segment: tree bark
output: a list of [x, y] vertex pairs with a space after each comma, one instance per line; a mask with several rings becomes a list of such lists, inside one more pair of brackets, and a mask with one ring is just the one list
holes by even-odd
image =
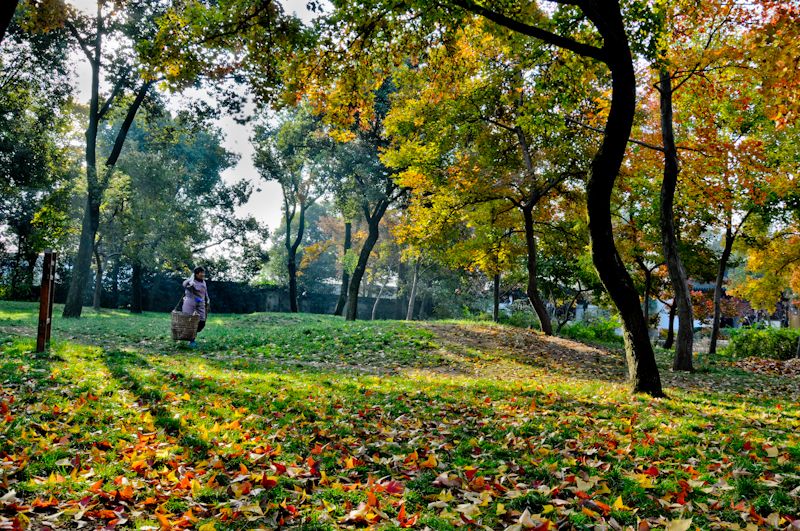
[[709, 354], [715, 354], [720, 327], [721, 315], [721, 303], [722, 293], [727, 266], [735, 239], [732, 229], [730, 219], [726, 228], [724, 247], [718, 266], [718, 271], [716, 279], [713, 300], [713, 316], [711, 337], [709, 349]]
[[5, 37], [8, 28], [14, 15], [16, 8], [18, 4], [18, 0], [5, 0], [0, 8], [0, 43], [2, 43]]
[[414, 316], [415, 307], [417, 292], [419, 274], [420, 262], [419, 258], [416, 259], [414, 264], [412, 282], [411, 289], [408, 302], [406, 316], [406, 321], [410, 321], [413, 320]]
[[496, 273], [493, 278], [493, 307], [492, 316], [495, 323], [499, 322], [499, 310], [500, 288], [500, 274]]
[[667, 336], [664, 345], [664, 349], [670, 349], [673, 347], [674, 339], [674, 326], [676, 314], [676, 305], [674, 300], [670, 307], [668, 318], [668, 327]]
[[141, 264], [135, 261], [132, 266], [131, 291], [131, 297], [130, 312], [136, 314], [141, 314], [143, 310], [143, 268]]
[[527, 285], [527, 294], [540, 322], [541, 328], [544, 333], [549, 336], [553, 335], [553, 331], [551, 319], [549, 314], [538, 290], [537, 269], [537, 244], [534, 231], [532, 207], [522, 209], [524, 220], [524, 224], [527, 254], [527, 272], [528, 276]]
[[306, 205], [302, 204], [300, 208], [298, 223], [298, 230], [294, 242], [292, 242], [291, 229], [291, 220], [288, 216], [287, 211], [286, 235], [285, 246], [287, 250], [287, 268], [289, 276], [289, 286], [290, 310], [293, 314], [299, 312], [297, 281], [297, 265], [296, 261], [298, 249], [303, 239], [305, 228], [305, 215]]
[[379, 224], [388, 206], [388, 201], [380, 200], [374, 214], [368, 216], [368, 234], [363, 246], [359, 254], [359, 259], [352, 275], [348, 289], [348, 296], [346, 316], [346, 320], [351, 321], [357, 320], [358, 316], [358, 302], [361, 285], [361, 282], [364, 276], [370, 255], [379, 237]]
[[111, 303], [111, 307], [114, 309], [118, 308], [119, 304], [119, 281], [120, 259], [118, 254], [114, 259], [112, 270], [112, 280]]
[[[334, 315], [340, 316], [343, 314], [345, 306], [347, 302], [347, 295], [350, 278], [350, 273], [347, 269], [345, 262], [342, 269], [342, 278], [339, 297], [336, 307], [334, 311]], [[343, 260], [351, 248], [352, 244], [352, 222], [348, 221], [345, 224], [345, 228], [343, 250]]]
[[100, 310], [101, 306], [102, 290], [103, 266], [102, 260], [99, 252], [96, 248], [94, 252], [96, 265], [95, 282], [93, 300], [93, 310]]
[[669, 72], [663, 67], [659, 72], [660, 84], [660, 106], [662, 137], [664, 152], [664, 167], [662, 185], [660, 195], [660, 225], [662, 237], [662, 248], [674, 294], [674, 298], [670, 313], [670, 332], [674, 338], [673, 318], [677, 313], [678, 321], [678, 337], [673, 363], [673, 370], [693, 372], [693, 352], [694, 320], [690, 289], [688, 284], [686, 271], [679, 253], [674, 207], [674, 201], [679, 173], [679, 163], [673, 125], [673, 99], [672, 80]]
[[652, 270], [645, 268], [644, 272], [645, 278], [645, 283], [643, 307], [643, 311], [644, 319], [649, 331], [650, 323], [650, 295], [652, 283]]
[[[599, 276], [622, 318], [629, 379], [634, 392], [646, 393], [658, 398], [663, 395], [660, 377], [637, 291], [615, 245], [611, 213], [611, 196], [625, 153], [632, 126], [636, 103], [636, 82], [632, 58], [618, 2], [594, 2], [582, 8], [604, 37], [603, 52], [612, 76], [612, 91], [611, 104], [601, 146], [592, 161], [590, 175], [587, 185], [587, 205], [592, 257]], [[615, 4], [609, 9], [608, 3]]]

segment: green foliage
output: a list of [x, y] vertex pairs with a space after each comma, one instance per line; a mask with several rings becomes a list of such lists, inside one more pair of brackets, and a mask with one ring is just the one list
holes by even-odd
[[725, 350], [725, 354], [740, 358], [752, 357], [769, 358], [787, 360], [795, 357], [800, 339], [800, 329], [779, 328], [751, 328], [729, 329], [730, 339], [728, 346]]
[[572, 339], [583, 342], [615, 346], [621, 346], [623, 343], [623, 337], [617, 334], [620, 324], [618, 320], [614, 319], [601, 319], [588, 322], [578, 322], [566, 325], [560, 330], [560, 335]]
[[526, 306], [522, 307], [516, 305], [510, 315], [506, 315], [501, 312], [500, 321], [503, 324], [521, 328], [532, 328], [539, 329], [541, 325], [537, 316], [530, 305], [526, 303]]

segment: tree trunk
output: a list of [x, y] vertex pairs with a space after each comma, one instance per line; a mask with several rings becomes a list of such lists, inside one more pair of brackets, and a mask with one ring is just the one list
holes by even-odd
[[102, 289], [103, 267], [101, 256], [97, 249], [95, 249], [94, 253], [96, 265], [95, 282], [93, 300], [93, 310], [100, 310], [101, 306]]
[[379, 292], [374, 302], [371, 315], [371, 320], [376, 320], [377, 309], [383, 293], [384, 292], [389, 279], [388, 274], [387, 276], [382, 284]]
[[5, 35], [13, 17], [19, 0], [5, 0], [0, 8], [0, 44], [4, 39]]
[[352, 275], [348, 289], [348, 296], [346, 318], [349, 321], [355, 321], [358, 317], [358, 302], [361, 286], [361, 282], [365, 273], [370, 255], [379, 237], [379, 224], [385, 210], [385, 207], [378, 217], [378, 215], [373, 216], [368, 221], [368, 234], [359, 255], [359, 259]]
[[287, 231], [285, 244], [287, 251], [287, 268], [289, 276], [289, 286], [290, 310], [293, 314], [299, 312], [297, 281], [297, 264], [296, 262], [298, 249], [303, 239], [305, 227], [305, 205], [301, 205], [298, 221], [298, 232], [293, 243], [291, 239], [291, 226], [290, 221], [287, 217]]
[[[347, 300], [347, 295], [350, 278], [350, 273], [347, 269], [346, 264], [346, 260], [343, 263], [342, 279], [339, 296], [336, 307], [333, 315], [342, 316]], [[345, 229], [343, 251], [343, 261], [352, 245], [352, 223], [348, 220], [345, 224]]]
[[111, 303], [111, 308], [116, 309], [119, 305], [119, 279], [120, 261], [120, 257], [117, 255], [114, 259], [112, 270], [112, 280]]
[[713, 316], [711, 337], [709, 349], [709, 354], [715, 354], [720, 327], [721, 313], [721, 302], [723, 286], [728, 263], [735, 238], [732, 231], [731, 224], [729, 221], [726, 231], [724, 247], [718, 266], [718, 271], [716, 279], [713, 300]]
[[499, 314], [500, 292], [500, 274], [496, 273], [493, 278], [493, 307], [492, 316], [495, 323], [499, 322]]
[[645, 322], [649, 332], [650, 322], [650, 295], [652, 283], [652, 271], [645, 267], [645, 285], [643, 301], [643, 313]]
[[671, 349], [673, 345], [674, 341], [674, 326], [676, 314], [676, 305], [674, 300], [670, 307], [668, 318], [668, 327], [667, 336], [664, 345], [664, 349]]
[[537, 244], [534, 232], [532, 207], [522, 209], [524, 220], [525, 234], [527, 253], [527, 272], [528, 276], [527, 285], [527, 294], [540, 322], [541, 328], [544, 333], [549, 336], [553, 335], [553, 330], [550, 316], [538, 290], [537, 269]]
[[132, 266], [131, 291], [131, 296], [130, 313], [141, 314], [143, 310], [143, 268], [141, 264], [135, 261]]
[[287, 268], [289, 276], [289, 288], [290, 312], [295, 313], [299, 312], [297, 286], [297, 281], [296, 274], [297, 276], [296, 258], [290, 250], [290, 254], [287, 260]]
[[662, 248], [674, 294], [674, 298], [670, 313], [670, 331], [674, 336], [674, 327], [672, 320], [677, 312], [678, 320], [678, 337], [672, 370], [693, 372], [693, 351], [694, 321], [691, 294], [688, 284], [686, 272], [679, 253], [674, 210], [674, 200], [679, 174], [679, 160], [674, 136], [673, 117], [672, 80], [669, 72], [663, 67], [660, 71], [660, 106], [662, 137], [664, 152], [664, 167], [662, 185], [660, 195], [660, 225], [662, 236]]
[[637, 291], [629, 274], [615, 246], [611, 213], [611, 196], [625, 153], [632, 126], [636, 103], [636, 82], [632, 58], [619, 6], [615, 5], [612, 10], [593, 2], [585, 11], [602, 33], [604, 40], [603, 50], [612, 75], [612, 93], [611, 104], [602, 143], [591, 164], [591, 171], [587, 186], [587, 205], [592, 257], [599, 276], [622, 318], [629, 377], [633, 391], [647, 393], [656, 397], [664, 396], [659, 373]]
[[414, 264], [412, 282], [408, 303], [406, 315], [406, 321], [411, 321], [414, 317], [415, 306], [417, 293], [418, 282], [420, 263], [419, 257]]

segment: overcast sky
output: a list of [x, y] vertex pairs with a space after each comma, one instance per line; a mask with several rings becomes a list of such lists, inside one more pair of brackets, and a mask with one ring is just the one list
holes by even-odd
[[[281, 196], [280, 187], [275, 183], [265, 183], [260, 180], [257, 172], [253, 165], [253, 149], [250, 143], [251, 125], [240, 126], [230, 117], [224, 117], [216, 123], [222, 130], [225, 138], [224, 147], [240, 156], [238, 165], [222, 174], [227, 181], [250, 180], [261, 192], [254, 192], [248, 204], [241, 209], [241, 213], [250, 213], [267, 224], [272, 231], [279, 225], [281, 216]], [[75, 85], [79, 99], [89, 101], [91, 71], [83, 55], [76, 54], [77, 74]], [[306, 0], [282, 0], [285, 10], [293, 13], [305, 20], [309, 20], [311, 15], [306, 8]], [[96, 10], [96, 0], [68, 0], [71, 4], [80, 9], [92, 13]]]

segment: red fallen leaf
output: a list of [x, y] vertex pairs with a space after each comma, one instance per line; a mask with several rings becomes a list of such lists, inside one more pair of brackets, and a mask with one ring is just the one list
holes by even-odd
[[367, 494], [367, 503], [369, 507], [371, 507], [378, 508], [379, 506], [378, 500], [373, 491], [368, 491]]
[[260, 481], [261, 486], [268, 490], [273, 488], [277, 485], [278, 481], [276, 479], [268, 477], [265, 472]]
[[653, 477], [654, 477], [658, 476], [659, 472], [658, 468], [654, 466], [650, 466], [649, 468], [643, 471], [643, 474]]
[[743, 449], [749, 451], [753, 450], [753, 446], [750, 441], [748, 441], [743, 445]]
[[31, 504], [34, 509], [41, 508], [47, 508], [56, 506], [60, 503], [55, 498], [51, 496], [50, 500], [45, 501], [40, 498], [36, 498]]
[[584, 500], [590, 500], [591, 498], [592, 497], [588, 494], [582, 491], [576, 491], [575, 493], [576, 497], [577, 497]]
[[1, 402], [0, 403], [0, 414], [6, 415], [9, 411], [9, 409], [8, 405], [5, 400]]
[[284, 465], [279, 463], [273, 462], [272, 465], [275, 469], [277, 475], [282, 475], [286, 473], [288, 468]]
[[316, 455], [320, 455], [323, 451], [323, 446], [318, 443], [316, 443], [315, 447], [311, 450], [311, 454]]
[[758, 514], [755, 510], [753, 506], [751, 506], [749, 512], [750, 516], [754, 519], [759, 526], [763, 525], [766, 521], [765, 519]]
[[402, 494], [407, 489], [398, 481], [392, 480], [383, 485], [383, 489], [390, 494]]
[[124, 500], [129, 501], [133, 499], [134, 495], [134, 491], [130, 484], [123, 487], [118, 493], [118, 497]]
[[550, 528], [550, 521], [545, 521], [547, 522], [543, 522], [532, 528], [532, 531], [548, 531]]
[[416, 523], [418, 519], [419, 515], [414, 513], [410, 518], [406, 516], [405, 505], [401, 505], [401, 508], [398, 514], [398, 521], [401, 528], [408, 528], [413, 527]]
[[88, 490], [93, 493], [98, 493], [102, 488], [104, 481], [100, 480], [92, 484]]
[[607, 516], [611, 511], [611, 507], [608, 505], [604, 503], [599, 501], [593, 500], [592, 503], [603, 512], [603, 514]]
[[476, 474], [478, 469], [474, 467], [466, 467], [464, 470], [466, 476], [469, 481], [473, 480]]

